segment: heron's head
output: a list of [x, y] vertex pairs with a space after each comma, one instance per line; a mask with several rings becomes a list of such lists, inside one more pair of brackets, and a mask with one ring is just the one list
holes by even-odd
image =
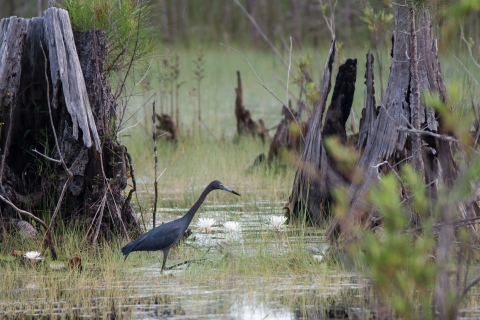
[[212, 181], [210, 185], [213, 189], [220, 189], [234, 194], [240, 196], [240, 194], [226, 186], [221, 182], [217, 180], [213, 181]]

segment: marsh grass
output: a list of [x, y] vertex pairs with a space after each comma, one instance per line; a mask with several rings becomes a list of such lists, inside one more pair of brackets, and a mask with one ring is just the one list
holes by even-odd
[[[201, 93], [202, 105], [202, 138], [219, 139], [233, 138], [236, 133], [236, 122], [234, 113], [235, 103], [236, 71], [241, 71], [245, 107], [250, 110], [253, 120], [263, 119], [267, 128], [271, 128], [277, 125], [281, 118], [281, 104], [261, 86], [248, 64], [238, 53], [219, 45], [211, 47], [203, 48], [205, 76], [202, 81]], [[125, 117], [128, 121], [122, 125], [122, 129], [135, 124], [138, 120], [145, 119], [134, 128], [122, 132], [121, 139], [128, 145], [133, 136], [137, 138], [141, 135], [151, 137], [150, 105], [152, 100], [157, 101], [157, 108], [161, 109], [162, 100], [165, 105], [163, 108], [164, 112], [170, 108], [169, 94], [160, 93], [161, 82], [168, 82], [169, 78], [153, 73], [137, 84], [133, 96], [128, 101], [130, 106]], [[181, 46], [175, 48], [159, 47], [160, 56], [178, 55], [181, 67], [180, 75], [178, 81], [183, 84], [179, 90], [178, 104], [180, 109], [180, 135], [190, 140], [199, 139], [196, 104], [197, 95], [191, 96], [192, 90], [196, 85], [195, 74], [195, 63], [197, 51], [202, 47], [198, 44], [187, 49]], [[472, 98], [477, 90], [462, 66], [453, 56], [455, 54], [478, 81], [480, 72], [469, 59], [468, 54], [460, 50], [454, 53], [448, 49], [438, 53], [444, 80], [448, 86], [458, 87], [459, 93], [464, 98], [463, 105], [470, 106]], [[287, 78], [287, 72], [270, 51], [255, 50], [237, 47], [249, 61], [261, 79], [273, 93], [281, 99], [285, 99], [285, 90]], [[343, 48], [342, 58], [357, 58], [357, 72], [356, 89], [352, 108], [355, 114], [356, 129], [358, 129], [366, 89], [364, 83], [366, 53], [371, 47], [367, 44], [363, 47]], [[328, 52], [329, 43], [325, 42], [314, 48], [304, 48], [301, 52], [294, 49], [292, 56], [299, 61], [309, 53], [311, 57], [308, 69], [317, 87], [321, 86], [320, 79]], [[296, 99], [299, 94], [299, 88], [294, 82], [294, 77], [298, 74], [296, 62], [292, 62], [292, 74], [289, 87], [290, 91], [289, 96], [296, 108]], [[390, 49], [385, 46], [383, 54], [383, 74], [384, 84], [388, 82], [390, 59]], [[375, 66], [376, 102], [378, 106], [381, 102], [378, 68]], [[351, 121], [350, 117], [346, 125], [347, 133], [351, 133]], [[151, 61], [161, 69], [161, 59]], [[337, 70], [333, 70], [332, 91], [335, 80]], [[326, 105], [330, 103], [331, 93]], [[276, 131], [272, 129], [271, 136]]]
[[[258, 230], [245, 232], [243, 241], [230, 243], [229, 250], [225, 251], [215, 244], [212, 248], [194, 245], [195, 241], [173, 249], [169, 257], [169, 265], [188, 259], [207, 257], [208, 261], [160, 274], [162, 252], [149, 253], [145, 252], [134, 253], [124, 262], [120, 251], [121, 241], [103, 243], [97, 248], [84, 248], [79, 251], [75, 235], [67, 234], [68, 241], [64, 240], [60, 256], [63, 263], [67, 264], [66, 258], [72, 253], [82, 258], [83, 271], [66, 268], [57, 270], [50, 267], [52, 262], [48, 256], [33, 266], [27, 261], [19, 259], [2, 264], [0, 276], [0, 314], [10, 316], [20, 311], [25, 315], [59, 315], [105, 317], [115, 315], [134, 317], [144, 314], [168, 313], [198, 315], [213, 313], [209, 306], [213, 304], [215, 314], [224, 314], [229, 312], [242, 296], [246, 303], [254, 305], [258, 302], [269, 304], [281, 298], [283, 307], [293, 308], [300, 303], [298, 295], [311, 293], [311, 286], [328, 288], [321, 301], [326, 302], [328, 297], [340, 293], [353, 276], [347, 274], [342, 276], [342, 270], [313, 261], [305, 247], [305, 242], [298, 237], [299, 230], [287, 230], [283, 232]], [[283, 296], [283, 290], [290, 290], [294, 295]], [[193, 303], [197, 303], [197, 310], [189, 305]], [[307, 297], [318, 301], [318, 297]]]

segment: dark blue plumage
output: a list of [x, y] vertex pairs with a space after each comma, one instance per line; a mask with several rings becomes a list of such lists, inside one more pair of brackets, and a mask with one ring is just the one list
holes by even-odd
[[199, 207], [204, 201], [207, 195], [212, 191], [218, 189], [230, 192], [239, 196], [240, 194], [227, 187], [219, 181], [215, 180], [210, 183], [201, 194], [199, 198], [186, 214], [182, 217], [178, 219], [161, 225], [147, 232], [121, 249], [126, 259], [131, 252], [136, 251], [154, 251], [163, 250], [163, 256], [162, 271], [164, 270], [168, 254], [171, 247], [177, 243], [185, 232], [192, 220]]

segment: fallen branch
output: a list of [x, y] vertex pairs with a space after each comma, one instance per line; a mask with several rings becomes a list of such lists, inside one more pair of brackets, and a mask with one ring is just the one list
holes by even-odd
[[424, 130], [419, 130], [402, 126], [398, 126], [396, 130], [406, 132], [417, 134], [431, 136], [439, 139], [448, 141], [450, 142], [459, 143], [459, 140], [456, 139], [450, 136], [444, 135], [439, 134]]
[[180, 263], [174, 265], [167, 268], [164, 269], [166, 270], [170, 270], [183, 265], [193, 263], [197, 263], [205, 261], [207, 261], [210, 259], [203, 258], [201, 259], [197, 259], [187, 260]]
[[48, 227], [46, 223], [42, 220], [31, 213], [27, 211], [21, 209], [15, 206], [9, 199], [4, 197], [0, 194], [0, 199], [10, 206], [17, 212], [30, 218], [41, 224], [45, 229], [48, 229]]

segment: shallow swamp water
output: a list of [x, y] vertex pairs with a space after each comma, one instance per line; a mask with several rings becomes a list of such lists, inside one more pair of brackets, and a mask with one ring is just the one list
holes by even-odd
[[[61, 267], [61, 262], [40, 262], [35, 265], [24, 264], [5, 269], [0, 276], [0, 318], [22, 317], [70, 318], [154, 319], [159, 318], [180, 319], [368, 319], [372, 317], [371, 291], [368, 280], [358, 273], [346, 271], [337, 265], [326, 262], [321, 254], [327, 247], [323, 230], [288, 226], [271, 226], [271, 217], [282, 215], [284, 203], [278, 200], [271, 200], [259, 190], [244, 191], [247, 201], [219, 194], [208, 197], [191, 225], [192, 234], [182, 243], [170, 252], [167, 267], [177, 264], [189, 259], [204, 259], [198, 263], [188, 264], [160, 273], [162, 253], [134, 252], [125, 263], [117, 247], [101, 252], [106, 265], [86, 261], [82, 272]], [[189, 208], [169, 205], [158, 209], [157, 221], [167, 221], [183, 215]], [[216, 220], [209, 233], [197, 230], [198, 218], [208, 218]], [[161, 203], [175, 202], [185, 195], [175, 192], [165, 192]], [[234, 231], [225, 229], [224, 224], [227, 220], [237, 222], [240, 227], [237, 237], [230, 237]], [[462, 318], [474, 319], [480, 317], [480, 310], [467, 309], [461, 313]], [[200, 190], [193, 190], [192, 194], [198, 194]]]
[[[69, 270], [67, 261], [53, 261], [46, 259], [31, 265], [27, 262], [2, 263], [0, 277], [0, 318], [39, 316], [65, 318], [138, 318], [149, 319], [160, 318], [183, 319], [297, 319], [341, 317], [352, 311], [345, 309], [343, 300], [361, 296], [368, 284], [361, 276], [354, 273], [341, 272], [322, 261], [321, 252], [326, 249], [322, 231], [307, 228], [302, 232], [289, 226], [272, 226], [269, 222], [272, 216], [281, 216], [283, 203], [269, 200], [257, 190], [253, 201], [245, 202], [226, 196], [209, 196], [191, 225], [192, 234], [182, 243], [170, 252], [167, 267], [189, 259], [204, 259], [200, 262], [188, 264], [160, 273], [162, 253], [134, 252], [124, 263], [118, 247], [101, 253], [106, 265], [88, 261], [84, 256], [83, 271]], [[189, 208], [169, 206], [158, 209], [157, 221], [168, 221], [184, 214]], [[196, 229], [199, 217], [215, 219], [212, 229], [208, 234]], [[161, 203], [167, 203], [183, 197], [183, 194], [165, 192]], [[228, 221], [236, 221], [241, 230], [225, 230], [224, 224]], [[306, 262], [311, 268], [311, 272], [303, 272]], [[303, 265], [295, 269], [295, 264]]]

